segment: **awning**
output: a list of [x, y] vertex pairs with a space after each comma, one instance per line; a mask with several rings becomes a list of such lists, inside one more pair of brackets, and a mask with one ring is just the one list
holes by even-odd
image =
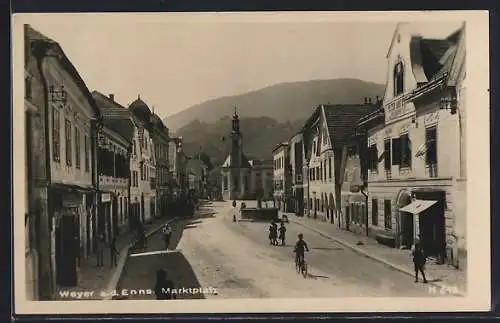
[[437, 203], [437, 201], [433, 200], [414, 200], [414, 201], [407, 205], [399, 209], [399, 211], [406, 212], [414, 214], [418, 214], [424, 211], [433, 205]]

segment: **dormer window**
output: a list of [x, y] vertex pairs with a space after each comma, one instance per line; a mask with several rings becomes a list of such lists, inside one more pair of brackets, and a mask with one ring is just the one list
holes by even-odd
[[404, 89], [404, 71], [403, 62], [400, 62], [395, 65], [394, 70], [393, 83], [394, 81], [394, 96], [398, 96], [398, 95], [403, 93]]

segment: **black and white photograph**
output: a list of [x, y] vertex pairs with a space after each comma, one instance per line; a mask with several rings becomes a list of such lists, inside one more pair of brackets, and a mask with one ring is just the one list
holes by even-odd
[[267, 312], [473, 311], [490, 309], [490, 229], [488, 11], [378, 12], [128, 13], [18, 14], [13, 17], [13, 115], [14, 273], [15, 305], [17, 314]]

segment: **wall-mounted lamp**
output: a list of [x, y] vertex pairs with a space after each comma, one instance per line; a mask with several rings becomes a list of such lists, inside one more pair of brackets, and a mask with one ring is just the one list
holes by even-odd
[[411, 121], [415, 128], [418, 128], [418, 120], [416, 116], [412, 116], [412, 117]]
[[53, 85], [49, 87], [49, 100], [53, 102], [61, 102], [64, 104], [68, 103], [67, 102], [67, 93], [65, 89], [64, 90], [64, 85], [61, 85], [57, 88]]
[[455, 114], [457, 109], [457, 100], [456, 96], [452, 95], [451, 97], [445, 97], [441, 98], [440, 103], [440, 109], [446, 110], [450, 110], [451, 115], [452, 114]]

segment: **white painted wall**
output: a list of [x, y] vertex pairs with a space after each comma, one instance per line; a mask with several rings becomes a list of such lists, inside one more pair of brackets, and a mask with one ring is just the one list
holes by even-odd
[[[90, 121], [93, 111], [85, 96], [84, 95], [70, 76], [58, 63], [55, 58], [47, 58], [44, 62], [43, 69], [48, 81], [49, 86], [53, 85], [57, 88], [62, 84], [65, 88], [68, 94], [68, 100], [66, 105], [55, 103], [49, 103], [49, 131], [51, 166], [51, 174], [53, 183], [72, 184], [90, 188], [92, 184], [91, 145], [91, 134]], [[60, 113], [59, 121], [60, 137], [60, 146], [59, 161], [54, 161], [53, 130], [53, 109], [57, 109]], [[75, 128], [78, 128], [80, 133], [79, 148], [80, 169], [76, 168], [75, 135]], [[71, 137], [71, 146], [66, 148], [65, 125], [66, 118], [70, 121], [72, 126]], [[85, 137], [87, 137], [87, 144], [89, 164], [88, 172], [85, 168]], [[71, 160], [71, 165], [67, 165], [66, 160], [66, 149], [71, 148], [72, 153]]]

